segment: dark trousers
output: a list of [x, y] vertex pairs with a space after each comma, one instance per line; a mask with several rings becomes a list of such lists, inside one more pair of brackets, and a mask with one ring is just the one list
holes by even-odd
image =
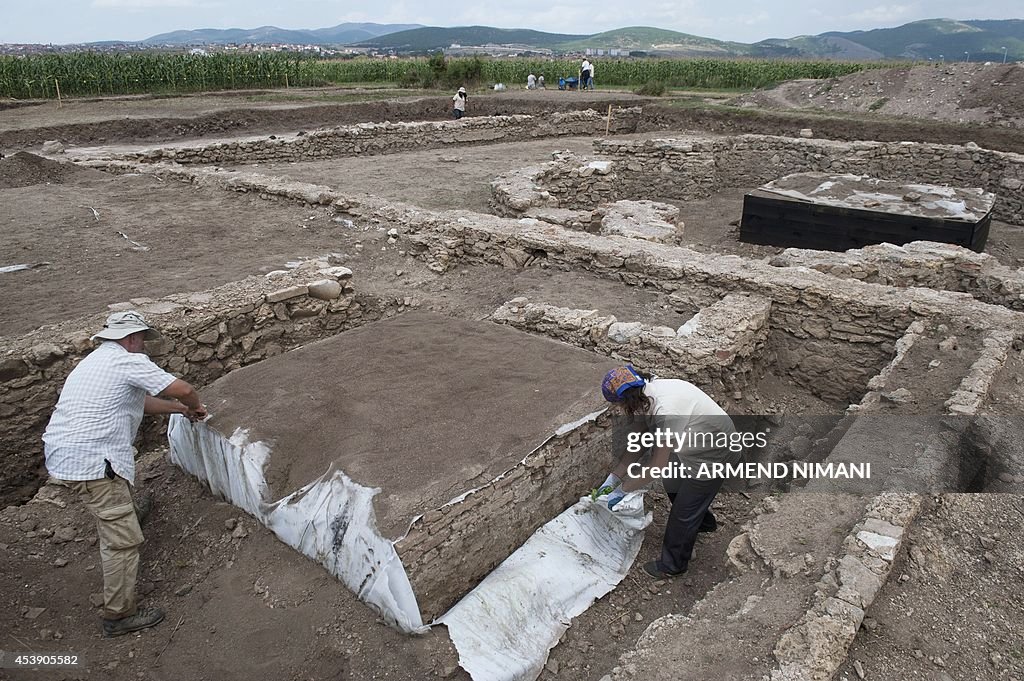
[[679, 480], [672, 492], [667, 492], [672, 505], [666, 528], [661, 557], [658, 562], [658, 568], [667, 573], [685, 572], [698, 535], [702, 525], [707, 529], [714, 527], [715, 520], [710, 507], [722, 484], [722, 479], [716, 480]]

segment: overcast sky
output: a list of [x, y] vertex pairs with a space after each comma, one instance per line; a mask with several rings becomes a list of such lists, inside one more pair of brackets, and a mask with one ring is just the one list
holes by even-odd
[[651, 26], [720, 39], [752, 43], [770, 37], [785, 38], [834, 30], [845, 31], [890, 27], [926, 18], [981, 19], [1024, 18], [1024, 4], [1020, 0], [932, 1], [880, 1], [762, 0], [596, 0], [383, 0], [358, 2], [329, 0], [0, 0], [0, 43], [70, 43], [109, 40], [138, 40], [173, 30], [207, 28], [253, 28], [264, 25], [295, 29], [328, 27], [347, 22], [401, 23], [440, 26], [486, 25], [507, 28], [527, 28], [556, 33], [590, 34], [628, 26]]

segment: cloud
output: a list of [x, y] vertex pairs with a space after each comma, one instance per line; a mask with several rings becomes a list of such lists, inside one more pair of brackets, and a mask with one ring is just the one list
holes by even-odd
[[847, 15], [847, 19], [857, 22], [862, 22], [875, 23], [883, 25], [893, 25], [913, 16], [916, 12], [916, 7], [912, 5], [881, 5], [869, 8]]
[[91, 7], [99, 9], [117, 9], [140, 10], [171, 8], [207, 8], [216, 7], [220, 3], [201, 0], [92, 0]]

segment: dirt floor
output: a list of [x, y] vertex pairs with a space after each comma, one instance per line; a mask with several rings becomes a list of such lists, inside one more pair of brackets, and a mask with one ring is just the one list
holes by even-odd
[[1024, 641], [1019, 624], [1024, 620], [1024, 597], [1020, 591], [1024, 582], [1024, 503], [1018, 494], [951, 494], [933, 497], [910, 530], [909, 549], [898, 558], [890, 578], [871, 607], [837, 679], [914, 679], [979, 681], [1024, 679]]
[[[95, 596], [101, 584], [94, 528], [78, 501], [50, 486], [34, 502], [0, 511], [0, 587], [7, 615], [0, 616], [0, 650], [81, 653], [88, 663], [84, 671], [47, 673], [45, 678], [127, 679], [466, 679], [442, 627], [423, 637], [405, 637], [388, 628], [336, 580], [166, 461], [164, 450], [145, 452], [139, 466], [139, 489], [155, 496], [155, 512], [148, 522], [139, 592], [145, 601], [168, 609], [168, 620], [157, 628], [115, 640], [101, 639]], [[387, 244], [386, 225], [338, 221], [325, 211], [142, 176], [113, 176], [10, 154], [0, 161], [0, 267], [25, 263], [33, 268], [0, 274], [2, 335], [18, 335], [44, 324], [104, 311], [112, 303], [208, 288], [325, 254], [353, 269], [358, 294], [416, 298], [421, 309], [466, 320], [481, 320], [512, 297], [614, 314], [621, 320], [678, 327], [694, 310], [677, 310], [659, 292], [623, 287], [618, 281], [536, 265], [521, 271], [464, 265], [441, 277], [407, 255], [401, 234], [395, 245]], [[869, 678], [1022, 678], [1021, 617], [1020, 497], [950, 496], [932, 502], [903, 562], [877, 601], [842, 674], [854, 680], [858, 661]], [[447, 94], [388, 91], [386, 102], [359, 101], [380, 93], [345, 90], [312, 90], [169, 98], [121, 98], [12, 106], [0, 115], [0, 150], [5, 154], [55, 138], [70, 144], [130, 143], [289, 131], [376, 120], [437, 120], [447, 117]], [[721, 529], [701, 538], [690, 575], [668, 583], [654, 583], [640, 569], [659, 549], [668, 504], [656, 492], [648, 497], [655, 516], [635, 565], [620, 586], [578, 618], [553, 652], [543, 678], [598, 681], [656, 617], [685, 612], [727, 576], [725, 548], [754, 510], [754, 494], [721, 494], [715, 505]], [[554, 150], [590, 153], [590, 140], [561, 139], [260, 167], [255, 170], [436, 209], [487, 210], [488, 184], [499, 172], [548, 160]], [[700, 201], [678, 202], [686, 243], [700, 250], [762, 258], [778, 251], [735, 241], [744, 190], [727, 190]], [[662, 106], [647, 136], [664, 136], [670, 130], [784, 131], [808, 126], [801, 111], [762, 117]], [[531, 112], [647, 101], [622, 92], [474, 93], [470, 114]], [[839, 414], [845, 405], [825, 404], [783, 376], [769, 375], [745, 396], [751, 410], [764, 413]], [[881, 130], [877, 138], [959, 140], [981, 128], [936, 127], [928, 120], [872, 125], [837, 114], [820, 126], [842, 140]], [[986, 124], [1014, 125], [1020, 109], [990, 102], [975, 78], [971, 110], [991, 111], [981, 122], [986, 134], [1010, 147], [1020, 144], [1015, 131]], [[1024, 265], [1024, 228], [993, 222], [988, 250], [1009, 265]], [[1015, 84], [1016, 72], [999, 72], [1000, 83]], [[30, 671], [11, 678], [44, 678]]]

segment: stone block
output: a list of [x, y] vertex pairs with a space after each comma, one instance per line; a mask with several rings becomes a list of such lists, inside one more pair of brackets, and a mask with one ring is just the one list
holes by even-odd
[[310, 297], [321, 300], [333, 300], [338, 298], [342, 295], [343, 287], [336, 279], [324, 279], [312, 282], [307, 285]]
[[266, 301], [269, 303], [276, 303], [307, 295], [309, 290], [306, 285], [296, 285], [275, 291], [266, 295]]

